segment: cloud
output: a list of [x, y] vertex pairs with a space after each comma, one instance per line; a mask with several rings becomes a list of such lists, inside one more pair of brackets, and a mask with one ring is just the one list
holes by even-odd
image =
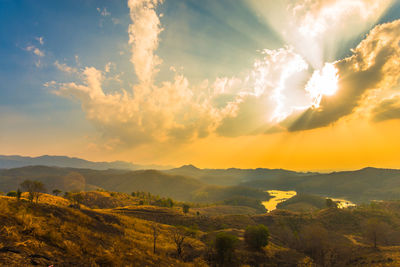
[[389, 99], [386, 99], [377, 105], [372, 111], [371, 118], [374, 122], [378, 122], [395, 119], [400, 119], [400, 96], [398, 95], [397, 95]]
[[[155, 78], [162, 61], [156, 53], [162, 28], [156, 8], [163, 1], [155, 0], [128, 0], [131, 22], [128, 32], [131, 51], [130, 60], [137, 78], [137, 83], [127, 90], [120, 88], [107, 88], [109, 80], [121, 81], [119, 77], [111, 73], [117, 69], [114, 63], [108, 62], [102, 71], [93, 67], [87, 67], [77, 70], [55, 61], [55, 65], [62, 71], [79, 73], [83, 78], [82, 82], [62, 83], [47, 83], [55, 88], [54, 93], [60, 96], [72, 98], [80, 102], [88, 120], [96, 126], [108, 143], [117, 148], [136, 146], [146, 143], [162, 143], [175, 144], [188, 142], [214, 134], [231, 137], [273, 133], [281, 131], [297, 131], [326, 126], [351, 113], [354, 109], [362, 104], [364, 93], [373, 90], [385, 90], [398, 81], [399, 44], [400, 36], [399, 21], [376, 27], [353, 51], [353, 55], [337, 62], [327, 63], [322, 55], [315, 65], [305, 50], [299, 50], [299, 44], [290, 45], [274, 50], [264, 49], [251, 69], [237, 76], [229, 77], [220, 77], [213, 81], [206, 80], [193, 86], [186, 77], [175, 70], [172, 79], [156, 83]], [[349, 13], [368, 24], [375, 20], [368, 10], [363, 10], [369, 2], [359, 0], [351, 3], [362, 9], [357, 13], [348, 1], [297, 1], [298, 6], [289, 6], [298, 22], [310, 20], [324, 26], [303, 31], [315, 30], [317, 34], [308, 33], [301, 37], [311, 36], [303, 45], [313, 43], [308, 49], [317, 53], [321, 51], [314, 47], [314, 42], [321, 50], [327, 48], [321, 43], [331, 29], [334, 35], [347, 29], [341, 28], [343, 22], [326, 13], [330, 9], [340, 18], [350, 20], [349, 25], [354, 25], [347, 12], [343, 13], [339, 7], [351, 8]], [[371, 9], [378, 13], [384, 9], [371, 2]], [[382, 1], [383, 6], [387, 6], [390, 1]], [[329, 19], [318, 22], [321, 16]], [[337, 32], [331, 24], [339, 28]]]
[[150, 85], [153, 81], [154, 76], [158, 71], [157, 66], [162, 63], [161, 59], [156, 55], [154, 53], [158, 47], [159, 41], [158, 36], [162, 30], [159, 18], [154, 8], [157, 4], [163, 2], [158, 0], [128, 0], [128, 6], [130, 10], [130, 16], [133, 23], [129, 27], [129, 44], [131, 44], [131, 50], [132, 54], [131, 61], [135, 67], [135, 71], [140, 83]]
[[316, 69], [322, 68], [325, 62], [333, 60], [337, 55], [343, 44], [357, 37], [362, 33], [374, 25], [384, 13], [395, 1], [393, 0], [324, 0], [299, 0], [295, 1], [287, 0], [274, 1], [264, 0], [247, 0], [250, 7], [270, 26], [279, 34], [286, 43], [295, 47], [296, 51], [300, 54]]
[[70, 74], [74, 73], [78, 73], [78, 69], [76, 68], [71, 67], [67, 65], [64, 63], [60, 63], [57, 61], [55, 61], [54, 64], [59, 70]]
[[44, 38], [42, 37], [38, 37], [34, 38], [39, 42], [40, 45], [44, 45]]
[[312, 107], [297, 118], [292, 117], [285, 122], [290, 124], [289, 131], [296, 131], [322, 127], [326, 126], [353, 112], [355, 108], [361, 105], [365, 93], [371, 90], [376, 90], [380, 91], [389, 90], [396, 86], [400, 77], [399, 69], [400, 53], [400, 19], [393, 22], [377, 26], [368, 35], [353, 51], [353, 55], [335, 63], [335, 67], [339, 70], [339, 88], [336, 94], [329, 96], [324, 96], [321, 100], [318, 108]]
[[44, 51], [42, 51], [38, 48], [32, 45], [26, 47], [26, 51], [32, 52], [34, 54], [39, 57], [43, 57], [45, 56]]
[[104, 17], [109, 16], [112, 14], [106, 9], [108, 8], [102, 8], [104, 9], [97, 8], [97, 10], [100, 14], [100, 15]]

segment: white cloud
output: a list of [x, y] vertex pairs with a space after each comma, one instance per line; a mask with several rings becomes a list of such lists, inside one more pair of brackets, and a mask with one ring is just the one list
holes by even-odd
[[42, 37], [38, 37], [34, 38], [39, 42], [40, 45], [44, 45], [44, 38]]
[[108, 8], [102, 8], [104, 9], [99, 8], [95, 9], [100, 13], [100, 15], [104, 17], [109, 16], [112, 14], [106, 9]]
[[45, 56], [44, 51], [42, 51], [38, 48], [32, 45], [31, 46], [27, 46], [26, 49], [27, 51], [31, 52], [37, 56], [39, 57], [43, 57]]
[[64, 63], [60, 63], [57, 61], [55, 61], [54, 64], [57, 68], [58, 69], [61, 71], [71, 74], [72, 73], [78, 73], [78, 69], [74, 68], [69, 66]]
[[132, 45], [131, 50], [132, 54], [131, 61], [135, 67], [135, 71], [140, 83], [150, 85], [153, 81], [154, 76], [158, 71], [157, 66], [162, 62], [160, 58], [154, 54], [155, 51], [158, 47], [159, 41], [158, 36], [162, 30], [159, 18], [154, 8], [157, 4], [163, 2], [158, 0], [128, 0], [128, 6], [130, 10], [130, 16], [133, 23], [129, 27], [129, 43]]

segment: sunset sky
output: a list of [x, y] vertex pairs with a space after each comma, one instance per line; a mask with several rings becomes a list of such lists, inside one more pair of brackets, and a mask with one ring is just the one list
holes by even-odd
[[0, 153], [4, 155], [68, 155], [98, 161], [124, 160], [139, 164], [179, 165], [192, 164], [204, 168], [281, 168], [297, 170], [341, 170], [362, 168], [366, 166], [400, 168], [400, 1], [392, 0], [164, 0], [71, 0], [67, 1], [37, 0], [0, 0]]

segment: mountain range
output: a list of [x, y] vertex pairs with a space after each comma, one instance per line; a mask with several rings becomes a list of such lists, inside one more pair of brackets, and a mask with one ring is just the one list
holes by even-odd
[[73, 157], [61, 156], [53, 156], [45, 155], [37, 157], [30, 157], [14, 155], [10, 156], [6, 155], [0, 155], [0, 169], [16, 168], [20, 167], [40, 165], [45, 166], [61, 167], [72, 168], [82, 168], [98, 170], [117, 169], [131, 170], [146, 169], [167, 169], [172, 167], [170, 166], [148, 165], [138, 165], [123, 161], [103, 162], [94, 162], [78, 158]]

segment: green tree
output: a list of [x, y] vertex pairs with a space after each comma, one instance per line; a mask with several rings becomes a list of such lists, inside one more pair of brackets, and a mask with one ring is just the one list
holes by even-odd
[[26, 180], [20, 184], [21, 188], [27, 192], [28, 192], [28, 198], [32, 203], [34, 199], [37, 204], [41, 193], [45, 193], [46, 191], [46, 189], [43, 183], [39, 181]]
[[7, 196], [12, 197], [17, 197], [17, 192], [15, 191], [9, 191], [7, 194]]
[[190, 206], [187, 204], [183, 204], [182, 209], [183, 213], [187, 214], [189, 212]]
[[268, 244], [269, 234], [268, 228], [265, 226], [261, 224], [262, 225], [254, 226], [249, 226], [246, 228], [244, 236], [245, 242], [248, 246], [250, 248], [254, 250], [260, 250], [265, 246]]
[[221, 266], [225, 266], [232, 262], [235, 249], [236, 245], [237, 245], [238, 239], [237, 237], [227, 233], [223, 232], [217, 234], [215, 241], [215, 245], [216, 255], [217, 264]]

